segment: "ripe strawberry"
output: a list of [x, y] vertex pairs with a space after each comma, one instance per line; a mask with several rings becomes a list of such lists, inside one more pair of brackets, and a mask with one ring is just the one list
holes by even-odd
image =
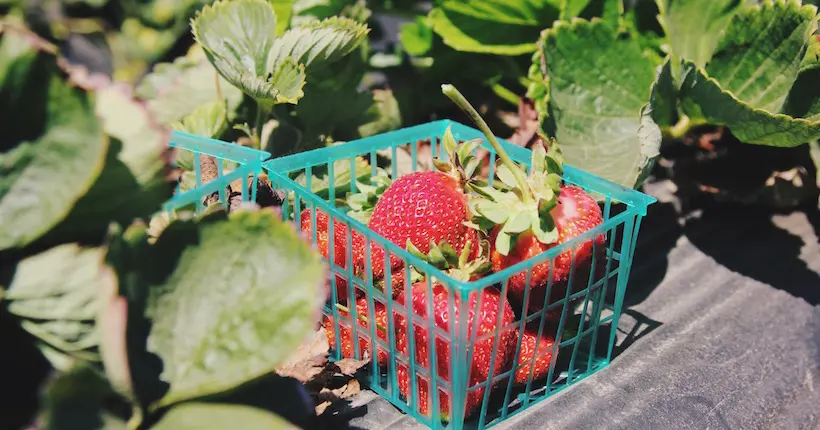
[[[347, 226], [336, 218], [334, 221], [334, 256], [332, 263], [339, 267], [346, 268], [347, 252]], [[326, 212], [316, 209], [316, 246], [323, 257], [330, 260], [329, 253], [330, 247], [329, 218]], [[310, 209], [305, 209], [300, 213], [301, 229], [308, 240], [312, 240], [313, 229]], [[338, 275], [337, 274], [336, 279], [337, 300], [342, 303], [345, 303], [348, 297], [347, 282], [346, 278]], [[356, 238], [361, 237], [355, 230], [353, 233], [354, 261], [356, 261], [358, 254], [362, 253], [356, 248], [362, 241]]]
[[[423, 253], [429, 252], [431, 243], [448, 242], [459, 254], [469, 239], [475, 239], [475, 232], [466, 224], [471, 218], [466, 191], [472, 187], [472, 179], [480, 161], [472, 154], [480, 141], [470, 141], [459, 146], [448, 127], [442, 140], [443, 147], [450, 155], [451, 162], [436, 160], [435, 165], [438, 170], [413, 172], [396, 180], [388, 187], [375, 205], [368, 225], [372, 230], [398, 246], [405, 247], [410, 243]], [[385, 249], [372, 243], [371, 248], [372, 275], [374, 279], [383, 278], [385, 271]], [[403, 268], [403, 261], [398, 257], [392, 254], [389, 261], [394, 273]], [[357, 272], [363, 272], [363, 262], [357, 262]], [[394, 288], [396, 294], [401, 292]]]
[[[457, 179], [438, 171], [413, 172], [396, 180], [384, 194], [375, 207], [369, 226], [374, 231], [394, 243], [403, 247], [409, 241], [424, 253], [429, 252], [429, 242], [439, 243], [443, 240], [449, 243], [460, 253], [471, 229], [463, 223], [469, 219], [469, 215], [466, 196]], [[384, 276], [384, 250], [377, 246], [372, 253], [374, 277]], [[392, 268], [401, 267], [401, 260], [391, 255], [391, 264]]]
[[554, 343], [554, 337], [550, 326], [544, 326], [541, 337], [539, 341], [538, 333], [539, 325], [536, 320], [536, 324], [527, 325], [521, 334], [521, 345], [518, 357], [518, 367], [515, 372], [513, 381], [517, 384], [526, 384], [532, 371], [532, 381], [540, 380], [548, 376]]
[[[356, 322], [356, 328], [359, 341], [359, 347], [360, 357], [365, 357], [372, 353], [370, 342], [372, 338], [369, 322], [368, 301], [366, 297], [362, 297], [356, 300], [356, 307], [359, 317]], [[346, 358], [357, 358], [355, 354], [355, 347], [353, 343], [353, 331], [348, 310], [339, 309], [339, 314], [341, 318], [339, 325], [339, 333], [341, 341], [341, 357]], [[387, 344], [388, 341], [387, 333], [388, 321], [387, 310], [384, 304], [374, 300], [374, 317], [377, 337]], [[327, 338], [330, 348], [336, 348], [336, 341], [335, 330], [332, 318], [324, 316], [322, 324], [326, 331]], [[384, 365], [388, 362], [389, 352], [377, 343], [377, 361], [380, 365]]]
[[[557, 204], [550, 212], [558, 234], [557, 242], [543, 243], [531, 232], [525, 232], [519, 235], [514, 247], [505, 256], [495, 248], [491, 256], [494, 271], [499, 271], [525, 260], [532, 258], [552, 248], [568, 241], [600, 225], [603, 221], [601, 211], [596, 201], [581, 188], [572, 185], [561, 187]], [[529, 303], [530, 310], [538, 310], [542, 306], [547, 284], [552, 270], [553, 291], [556, 295], [564, 293], [573, 263], [573, 251], [569, 249], [555, 258], [551, 269], [549, 260], [536, 265], [532, 269], [529, 283], [531, 287]], [[575, 279], [588, 278], [593, 248], [593, 237], [575, 246]], [[525, 270], [509, 278], [509, 290], [512, 297], [522, 301], [527, 286]], [[594, 238], [600, 253], [605, 247], [605, 235], [598, 235]], [[503, 226], [496, 226], [491, 233], [491, 243], [494, 243]]]
[[[454, 313], [450, 315], [450, 305], [449, 290], [437, 282], [433, 285], [432, 308], [436, 326], [448, 334], [451, 317], [456, 327], [462, 324], [467, 323], [467, 333], [472, 333], [476, 324], [476, 335], [478, 339], [485, 338], [474, 343], [472, 360], [469, 364], [468, 388], [486, 382], [492, 373], [493, 377], [508, 369], [515, 351], [516, 334], [513, 329], [500, 330], [514, 322], [515, 316], [511, 306], [501, 296], [498, 290], [488, 288], [470, 295], [468, 307], [469, 311], [465, 322], [458, 308], [461, 300], [459, 296], [453, 297]], [[450, 382], [451, 354], [449, 337], [436, 336], [435, 342], [436, 362], [437, 366], [433, 376]], [[429, 334], [426, 326], [414, 322], [415, 356], [416, 366], [424, 369], [430, 374]], [[412, 310], [416, 314], [426, 321], [429, 296], [427, 281], [414, 284], [412, 291]], [[429, 406], [432, 402], [425, 377], [416, 375], [419, 404], [415, 406], [423, 415], [430, 415]], [[403, 396], [409, 400], [411, 383], [408, 365], [401, 363], [398, 367], [398, 381], [399, 389]], [[464, 413], [467, 417], [480, 406], [485, 388], [481, 387], [468, 395]], [[449, 419], [450, 415], [449, 395], [439, 392], [439, 405], [442, 418]], [[397, 343], [398, 352], [406, 356], [408, 351], [405, 329]], [[478, 310], [475, 303], [481, 294], [481, 306]], [[497, 336], [497, 349], [493, 350], [493, 345]], [[501, 326], [498, 326], [499, 313], [501, 313]], [[494, 368], [489, 364], [495, 358]], [[406, 324], [402, 318], [402, 324]]]

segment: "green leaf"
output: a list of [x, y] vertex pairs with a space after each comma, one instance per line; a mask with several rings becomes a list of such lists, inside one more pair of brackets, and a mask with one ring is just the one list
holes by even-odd
[[363, 120], [367, 121], [358, 127], [358, 132], [361, 137], [366, 137], [399, 129], [402, 124], [402, 118], [398, 103], [392, 91], [388, 89], [377, 89], [372, 91], [372, 103], [363, 116]]
[[791, 0], [786, 1], [778, 0], [773, 3], [767, 2], [738, 13], [731, 22], [712, 59], [706, 66], [705, 72], [717, 81], [721, 87], [751, 107], [778, 114], [796, 78], [811, 35], [817, 27], [816, 7], [812, 6], [799, 6], [798, 2]]
[[[659, 21], [668, 39], [670, 52], [678, 59], [686, 59], [702, 67], [710, 60], [719, 42], [731, 19], [740, 8], [741, 2], [736, 0], [656, 0], [660, 14]], [[755, 27], [748, 30], [758, 32], [764, 27]]]
[[275, 98], [275, 103], [287, 103], [296, 104], [304, 95], [303, 88], [306, 82], [305, 66], [297, 63], [294, 59], [287, 57], [277, 67], [273, 76], [273, 80], [278, 88]]
[[820, 35], [813, 35], [810, 40], [805, 56], [801, 62], [800, 69], [800, 73], [813, 69], [820, 68]]
[[290, 25], [291, 17], [293, 13], [294, 4], [297, 0], [270, 0], [276, 16], [277, 17], [276, 28], [276, 35], [278, 36], [284, 33]]
[[546, 31], [541, 43], [545, 67], [544, 74], [550, 76], [549, 115], [546, 120], [545, 131], [557, 139], [567, 163], [627, 187], [639, 187], [643, 170], [653, 162], [658, 153], [660, 139], [645, 139], [652, 133], [640, 134], [639, 129], [653, 125], [642, 120], [642, 109], [649, 99], [654, 78], [653, 71], [655, 64], [641, 52], [641, 48], [634, 39], [626, 35], [619, 37], [613, 29], [598, 18], [591, 21], [575, 20], [572, 24], [560, 22], [553, 28]]
[[517, 181], [513, 173], [506, 165], [499, 162], [497, 165], [495, 173], [498, 178], [507, 186], [511, 188], [517, 187], [518, 185]]
[[4, 25], [0, 29], [0, 115], [3, 119], [3, 130], [0, 134], [0, 250], [26, 246], [42, 236], [67, 216], [72, 207], [91, 187], [102, 170], [108, 146], [108, 139], [94, 113], [94, 106], [89, 94], [66, 80], [66, 75], [57, 67], [57, 59], [50, 51], [46, 42], [31, 33]]
[[296, 0], [293, 7], [293, 26], [299, 26], [335, 16], [341, 16], [353, 19], [359, 22], [366, 22], [370, 16], [371, 12], [366, 6], [366, 0]]
[[[579, 16], [584, 9], [591, 3], [591, 0], [563, 0], [561, 10], [560, 19], [564, 20], [568, 20], [571, 18]], [[597, 0], [600, 1], [605, 1], [603, 0]]]
[[97, 248], [85, 248], [75, 244], [65, 244], [47, 250], [27, 258], [15, 265], [4, 266], [0, 278], [11, 279], [6, 292], [3, 303], [9, 312], [21, 319], [21, 326], [43, 343], [60, 352], [75, 358], [98, 359], [95, 353], [88, 351], [98, 345], [98, 334], [94, 324], [99, 306], [98, 297], [102, 289], [116, 283], [104, 264], [105, 249]]
[[122, 289], [149, 291], [145, 314], [152, 322], [147, 341], [147, 349], [163, 360], [162, 380], [170, 385], [167, 393], [154, 406], [164, 406], [185, 400], [229, 390], [268, 373], [312, 332], [323, 298], [324, 269], [320, 258], [289, 224], [283, 223], [273, 211], [262, 210], [254, 212], [240, 211], [231, 213], [227, 220], [219, 211], [198, 221], [176, 221], [166, 228], [156, 242], [138, 255], [142, 260], [129, 262], [129, 271], [119, 274], [126, 284]]
[[425, 17], [416, 17], [414, 22], [408, 22], [404, 23], [400, 26], [399, 37], [403, 47], [410, 55], [417, 56], [422, 56], [429, 52], [433, 45], [433, 39], [434, 33], [431, 25]]
[[558, 2], [543, 0], [447, 0], [431, 11], [428, 17], [433, 26], [434, 31], [442, 38], [445, 44], [458, 51], [495, 54], [500, 55], [518, 55], [536, 51], [536, 41], [540, 32], [558, 18], [560, 13]]
[[277, 19], [271, 4], [265, 0], [221, 0], [203, 9], [192, 22], [192, 27], [195, 38], [204, 49], [209, 60], [224, 78], [258, 102], [268, 107], [280, 102], [289, 102], [300, 93], [303, 80], [299, 83], [300, 69], [293, 59], [286, 63], [284, 57], [275, 67], [269, 62], [275, 40]]
[[811, 71], [811, 58], [806, 55], [815, 41], [811, 36], [817, 27], [816, 7], [802, 6], [793, 1], [766, 2], [738, 13], [732, 21], [712, 60], [703, 69], [690, 62], [684, 62], [680, 95], [681, 109], [692, 119], [717, 125], [726, 125], [738, 139], [748, 143], [787, 147], [796, 146], [820, 137], [820, 125], [816, 100], [817, 92]]
[[677, 105], [677, 87], [672, 76], [671, 61], [667, 60], [658, 70], [650, 95], [650, 104], [652, 111], [652, 118], [656, 124], [662, 127], [671, 127], [676, 123], [678, 110]]
[[129, 90], [119, 85], [110, 85], [97, 89], [95, 112], [102, 119], [104, 130], [111, 136], [111, 141], [103, 170], [92, 187], [75, 205], [67, 217], [43, 239], [53, 242], [65, 242], [93, 238], [97, 240], [103, 237], [112, 221], [122, 225], [130, 225], [133, 220], [139, 218], [146, 219], [158, 210], [174, 193], [173, 177], [170, 167], [173, 151], [169, 146], [170, 129], [158, 126], [144, 104], [134, 100]]
[[502, 228], [502, 231], [512, 234], [521, 233], [529, 229], [530, 225], [530, 214], [526, 211], [521, 211], [516, 214], [506, 222]]
[[348, 54], [361, 45], [369, 33], [369, 28], [365, 25], [350, 19], [339, 17], [333, 17], [320, 21], [311, 22], [303, 26], [288, 30], [281, 37], [276, 39], [271, 48], [267, 61], [267, 70], [277, 70], [288, 56], [308, 67], [315, 64], [324, 64], [333, 62]]
[[[820, 138], [820, 121], [793, 117], [782, 114], [775, 114], [749, 106], [736, 98], [730, 93], [722, 89], [716, 81], [708, 77], [703, 70], [690, 63], [685, 63], [682, 76], [683, 80], [680, 92], [681, 106], [683, 111], [693, 118], [697, 118], [709, 123], [728, 126], [734, 135], [740, 140], [747, 143], [786, 147], [798, 146], [810, 141]], [[807, 112], [810, 116], [816, 118], [816, 113]]]
[[227, 129], [227, 110], [224, 102], [218, 101], [213, 102], [202, 105], [181, 121], [172, 125], [173, 129], [185, 132], [210, 138], [216, 138]]
[[442, 141], [442, 145], [446, 154], [449, 156], [455, 153], [458, 145], [452, 133], [451, 127], [449, 125], [443, 134]]
[[236, 110], [243, 99], [243, 93], [217, 72], [201, 50], [193, 50], [187, 56], [177, 58], [173, 63], [163, 63], [156, 65], [151, 73], [146, 76], [136, 91], [137, 96], [146, 101], [149, 109], [159, 123], [167, 125], [179, 122], [194, 114], [202, 106], [221, 101], [226, 104], [228, 119], [234, 119]]
[[294, 430], [298, 428], [282, 418], [270, 412], [260, 409], [243, 405], [212, 403], [204, 403], [190, 402], [173, 407], [158, 423], [151, 427], [151, 430], [222, 430], [228, 428], [240, 428], [244, 430]]
[[535, 145], [532, 151], [531, 160], [531, 164], [532, 172], [547, 172], [547, 153], [546, 148], [542, 145]]
[[533, 233], [538, 241], [545, 244], [549, 244], [557, 242], [560, 238], [558, 231], [553, 222], [552, 218], [549, 216], [539, 216], [535, 213], [531, 219], [531, 228]]
[[820, 88], [817, 84], [820, 80], [820, 67], [808, 68], [799, 74], [792, 88], [784, 108], [784, 113], [794, 118], [802, 118], [814, 122], [820, 122]]
[[92, 367], [87, 365], [77, 365], [51, 379], [45, 384], [41, 397], [41, 410], [38, 422], [42, 423], [42, 428], [46, 430], [64, 430], [85, 429], [126, 430], [126, 422], [108, 413], [103, 407], [106, 400], [113, 392], [111, 386], [102, 374]]
[[508, 209], [497, 203], [486, 201], [481, 201], [476, 204], [476, 209], [480, 214], [496, 224], [502, 224], [509, 218]]
[[495, 243], [495, 248], [500, 254], [505, 256], [508, 255], [511, 248], [511, 242], [512, 236], [504, 231], [498, 233]]

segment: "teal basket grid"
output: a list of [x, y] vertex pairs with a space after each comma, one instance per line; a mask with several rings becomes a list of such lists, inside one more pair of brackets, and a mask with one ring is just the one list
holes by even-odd
[[[227, 194], [229, 185], [238, 181], [247, 182], [247, 186], [241, 187], [241, 202], [256, 201], [257, 182], [262, 171], [262, 162], [270, 157], [270, 153], [249, 148], [217, 140], [178, 131], [174, 131], [169, 145], [177, 150], [176, 164], [184, 170], [182, 179], [177, 185], [176, 194], [163, 205], [163, 210], [172, 217], [178, 210], [191, 209], [196, 212], [204, 210], [204, 200], [215, 192], [219, 202], [227, 209], [230, 201]], [[211, 157], [216, 160], [217, 172], [216, 177], [204, 184], [202, 164], [205, 157]], [[183, 189], [183, 184], [188, 186]]]
[[[328, 301], [323, 311], [336, 347], [347, 337], [352, 345], [353, 357], [343, 357], [341, 348], [333, 348], [330, 359], [354, 358], [372, 360], [365, 373], [371, 388], [398, 408], [430, 428], [469, 429], [488, 428], [498, 424], [606, 367], [612, 358], [639, 226], [654, 198], [636, 190], [626, 188], [565, 164], [563, 178], [565, 183], [580, 186], [600, 201], [605, 221], [594, 230], [518, 264], [472, 282], [459, 282], [380, 236], [349, 215], [334, 203], [380, 171], [395, 179], [409, 172], [429, 168], [433, 157], [446, 159], [440, 140], [448, 126], [458, 141], [484, 137], [480, 131], [452, 121], [441, 120], [285, 157], [270, 159], [270, 154], [218, 141], [176, 132], [171, 144], [194, 155], [194, 173], [199, 179], [198, 154], [212, 155], [236, 167], [233, 171], [211, 182], [180, 193], [166, 204], [166, 210], [200, 204], [206, 196], [220, 192], [219, 201], [226, 205], [224, 191], [227, 184], [249, 174], [255, 182], [262, 170], [266, 171], [273, 187], [285, 194], [281, 216], [298, 224], [304, 213], [315, 226], [318, 210], [329, 216], [328, 235], [333, 238], [337, 225], [345, 229], [344, 257], [339, 261], [333, 241], [324, 258], [330, 269]], [[495, 332], [481, 337], [463, 321], [450, 318], [445, 328], [436, 325], [434, 319], [408, 311], [411, 270], [425, 276], [422, 281], [432, 295], [433, 277], [446, 287], [450, 315], [481, 311], [481, 291], [495, 287], [506, 298], [510, 277], [522, 272], [530, 273], [535, 265], [554, 261], [556, 257], [603, 233], [606, 237], [604, 249], [597, 250], [603, 258], [593, 260], [590, 267], [573, 269], [563, 290], [549, 282], [542, 310], [525, 314], [518, 308], [514, 323], [497, 327]], [[499, 372], [475, 381], [469, 370], [477, 344], [493, 339], [493, 348], [505, 330], [521, 330], [526, 326], [537, 326], [539, 337], [547, 330], [554, 332], [548, 376], [536, 380], [531, 373], [525, 384], [515, 384], [511, 376], [524, 364], [515, 360]], [[402, 260], [404, 302], [392, 296], [390, 286], [382, 291], [370, 274], [354, 273], [352, 247], [354, 233], [365, 239], [365, 268], [372, 268], [372, 247], [382, 247], [386, 263], [392, 255]], [[409, 319], [413, 325], [433, 334], [425, 345], [416, 344], [415, 330], [407, 330], [408, 349], [401, 353], [397, 347], [397, 318]], [[513, 160], [529, 166], [531, 151], [498, 139]], [[377, 306], [387, 310], [387, 335], [377, 333], [377, 327], [360, 321], [374, 321]], [[446, 366], [435, 361], [443, 346], [451, 359]], [[496, 152], [484, 141], [483, 149], [489, 152], [490, 167], [495, 165]], [[400, 368], [412, 376], [402, 389], [399, 382]], [[338, 184], [333, 179], [342, 168], [348, 171], [347, 179]], [[363, 314], [352, 304], [357, 297], [366, 305]], [[403, 153], [409, 158], [403, 167], [393, 162]], [[431, 351], [423, 365], [416, 351]], [[467, 416], [464, 412], [466, 405], [479, 403]], [[254, 186], [243, 199], [252, 202]], [[387, 264], [385, 278], [393, 276]], [[309, 239], [317, 241], [315, 229]], [[516, 353], [522, 344], [516, 340]], [[426, 393], [426, 403], [419, 396]]]

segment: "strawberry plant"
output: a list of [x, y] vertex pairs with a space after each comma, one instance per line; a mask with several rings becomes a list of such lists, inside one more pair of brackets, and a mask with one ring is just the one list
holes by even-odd
[[[164, 123], [180, 130], [267, 150], [276, 156], [322, 146], [329, 141], [365, 136], [397, 127], [400, 120], [391, 91], [360, 92], [355, 89], [365, 80], [370, 52], [367, 40], [370, 30], [365, 23], [372, 12], [360, 2], [332, 2], [324, 7], [317, 3], [233, 0], [217, 2], [198, 12], [190, 24], [197, 42], [187, 54], [169, 63], [158, 64], [139, 86], [137, 92], [158, 114]], [[246, 30], [253, 32], [243, 36], [232, 32], [232, 19], [247, 23]]]
[[[750, 2], [677, 1], [657, 0], [657, 20], [623, 13], [611, 20], [595, 18], [559, 22], [542, 34], [532, 68], [548, 77], [539, 101], [542, 113], [542, 124], [547, 135], [557, 138], [569, 163], [628, 187], [637, 187], [643, 182], [660, 153], [661, 145], [680, 140], [700, 142], [701, 146], [712, 146], [707, 134], [716, 127], [738, 144], [724, 146], [721, 151], [768, 154], [769, 160], [790, 152], [787, 148], [800, 148], [820, 137], [820, 123], [817, 118], [818, 96], [814, 82], [818, 64], [817, 7], [794, 0], [769, 0]], [[737, 165], [732, 171], [723, 170], [723, 176], [741, 175], [737, 182], [761, 180], [748, 175], [749, 167]], [[749, 145], [781, 149], [758, 150]]]
[[[45, 381], [38, 405], [18, 404], [1, 410], [5, 426], [40, 428], [206, 429], [237, 425], [243, 428], [293, 428], [292, 424], [263, 405], [248, 402], [246, 392], [284, 361], [313, 332], [318, 321], [324, 279], [320, 256], [272, 209], [241, 208], [228, 212], [210, 209], [205, 215], [174, 220], [152, 241], [145, 222], [172, 194], [180, 170], [172, 168], [175, 153], [169, 148], [170, 129], [160, 126], [148, 106], [134, 97], [129, 88], [68, 64], [53, 45], [26, 29], [20, 21], [9, 18], [0, 23], [0, 112], [6, 120], [0, 151], [3, 181], [0, 186], [0, 309], [5, 359], [34, 344], [51, 365], [53, 375]], [[30, 371], [29, 362], [6, 370], [22, 375]], [[15, 395], [24, 395], [35, 387], [14, 385]], [[13, 333], [21, 331], [29, 336], [12, 344]]]

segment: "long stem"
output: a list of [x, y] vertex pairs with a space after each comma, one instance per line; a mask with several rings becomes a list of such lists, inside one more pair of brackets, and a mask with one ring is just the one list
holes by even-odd
[[501, 98], [514, 106], [518, 106], [520, 100], [520, 96], [507, 88], [500, 84], [493, 84], [491, 88], [495, 94]]
[[136, 430], [140, 429], [142, 424], [143, 418], [143, 413], [141, 408], [135, 404], [132, 407], [132, 415], [126, 424], [126, 428], [129, 430]]
[[265, 121], [268, 117], [272, 110], [272, 105], [270, 108], [260, 103], [257, 103], [257, 108], [253, 131], [254, 135], [252, 138], [257, 146], [256, 149], [261, 150], [263, 149], [263, 144], [261, 140], [262, 134], [262, 130]]
[[523, 173], [507, 154], [494, 135], [485, 121], [475, 109], [458, 90], [452, 84], [442, 84], [442, 92], [471, 117], [478, 127], [484, 134], [502, 162], [513, 174], [522, 192], [524, 204], [532, 204], [533, 200]]

